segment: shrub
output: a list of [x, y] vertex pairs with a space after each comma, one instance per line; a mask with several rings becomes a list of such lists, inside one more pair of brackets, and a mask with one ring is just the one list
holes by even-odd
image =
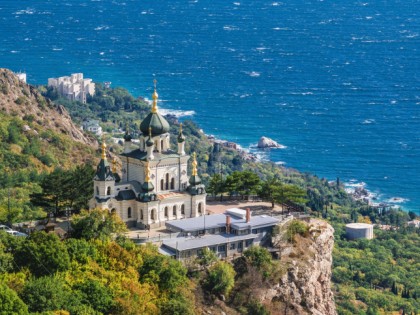
[[209, 272], [206, 280], [205, 281], [205, 288], [211, 293], [220, 295], [222, 294], [228, 296], [234, 285], [235, 272], [233, 268], [229, 263], [225, 262], [219, 261], [209, 269]]
[[302, 236], [307, 236], [309, 229], [307, 225], [305, 223], [298, 220], [294, 220], [288, 225], [287, 230], [287, 240], [291, 242], [292, 241], [293, 241], [296, 234], [298, 234]]

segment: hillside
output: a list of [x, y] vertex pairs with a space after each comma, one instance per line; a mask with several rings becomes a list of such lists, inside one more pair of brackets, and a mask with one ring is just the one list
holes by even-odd
[[[5, 175], [0, 179], [0, 218], [3, 222], [5, 217], [9, 217], [10, 212], [16, 211], [20, 213], [16, 218], [24, 219], [30, 217], [24, 214], [36, 209], [30, 202], [30, 195], [34, 193], [41, 193], [41, 183], [45, 175], [57, 168], [68, 170], [73, 169], [78, 165], [96, 164], [96, 150], [98, 146], [96, 139], [83, 133], [72, 121], [71, 117], [63, 106], [57, 105], [41, 95], [36, 88], [19, 81], [17, 77], [10, 71], [5, 69], [0, 69], [0, 172]], [[42, 214], [39, 211], [36, 217]]]
[[40, 94], [36, 88], [22, 82], [10, 71], [6, 69], [0, 69], [0, 114], [1, 122], [0, 126], [1, 154], [3, 161], [1, 168], [13, 172], [24, 170], [28, 171], [35, 170], [42, 171], [49, 170], [54, 166], [68, 168], [81, 163], [93, 160], [96, 149], [98, 145], [96, 139], [83, 133], [72, 121], [71, 117], [63, 106], [55, 104]]

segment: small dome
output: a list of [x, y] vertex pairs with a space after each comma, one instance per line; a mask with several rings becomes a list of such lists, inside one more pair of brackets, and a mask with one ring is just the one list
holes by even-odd
[[149, 135], [149, 126], [151, 129], [152, 136], [155, 136], [163, 134], [169, 132], [170, 128], [169, 124], [163, 116], [156, 112], [156, 113], [150, 112], [145, 119], [141, 122], [140, 127], [141, 132], [145, 135]]
[[179, 133], [178, 137], [177, 138], [178, 143], [180, 143], [184, 142], [186, 138], [183, 134], [184, 133]]
[[144, 182], [142, 185], [142, 190], [145, 192], [149, 192], [153, 191], [154, 187], [154, 185], [150, 182]]
[[149, 147], [153, 146], [154, 145], [154, 141], [152, 140], [150, 136], [149, 136], [146, 142], [146, 146]]
[[201, 182], [201, 178], [197, 175], [193, 175], [189, 178], [189, 182], [192, 186], [196, 186], [200, 184]]

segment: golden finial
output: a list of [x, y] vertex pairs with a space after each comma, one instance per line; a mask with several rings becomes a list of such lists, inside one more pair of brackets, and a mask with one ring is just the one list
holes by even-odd
[[152, 109], [152, 113], [157, 113], [158, 109], [157, 105], [158, 95], [156, 89], [157, 80], [155, 78], [154, 81], [154, 93], [152, 94], [153, 102]]
[[101, 147], [102, 149], [102, 153], [101, 158], [104, 160], [106, 160], [106, 147], [107, 147], [105, 142], [103, 139]]
[[145, 164], [145, 182], [150, 182], [150, 173], [149, 162], [148, 160]]
[[112, 163], [112, 172], [115, 173], [117, 172], [116, 165], [116, 160], [117, 159], [113, 158]]
[[197, 166], [196, 155], [195, 151], [192, 155], [193, 160], [192, 161], [192, 176], [197, 176]]

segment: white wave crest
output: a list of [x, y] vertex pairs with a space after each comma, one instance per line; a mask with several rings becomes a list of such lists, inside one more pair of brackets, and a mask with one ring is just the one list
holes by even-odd
[[392, 197], [388, 199], [387, 198], [386, 202], [391, 203], [404, 203], [408, 201], [409, 201], [409, 199], [400, 197]]
[[172, 115], [178, 118], [183, 117], [192, 116], [196, 114], [195, 111], [191, 110], [184, 111], [182, 110], [164, 109], [160, 108], [159, 111], [162, 115]]

